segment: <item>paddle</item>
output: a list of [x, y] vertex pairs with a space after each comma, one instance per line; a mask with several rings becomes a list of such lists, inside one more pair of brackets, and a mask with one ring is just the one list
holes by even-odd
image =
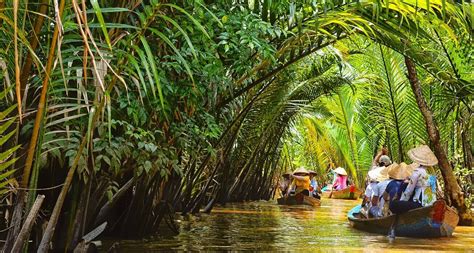
[[395, 231], [395, 229], [398, 224], [399, 219], [399, 215], [397, 212], [395, 215], [395, 219], [391, 225], [390, 229], [388, 234], [389, 242], [392, 243], [396, 236]]
[[391, 242], [395, 239], [396, 235], [395, 234], [395, 227], [397, 226], [399, 218], [399, 215], [397, 214], [395, 214], [395, 219], [391, 225], [388, 235], [390, 243]]
[[328, 198], [331, 198], [333, 193], [334, 188], [331, 186], [331, 191]]

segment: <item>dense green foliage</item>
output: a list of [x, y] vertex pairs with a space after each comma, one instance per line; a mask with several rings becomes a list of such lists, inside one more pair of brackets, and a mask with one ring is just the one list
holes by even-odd
[[29, 189], [27, 210], [37, 194], [34, 189], [65, 184], [58, 200], [59, 188], [47, 191], [44, 209], [58, 215], [59, 223], [50, 222], [49, 226], [62, 228], [69, 232], [55, 235], [58, 247], [73, 247], [83, 235], [105, 220], [109, 222], [108, 233], [123, 236], [145, 236], [156, 232], [167, 212], [176, 210], [184, 213], [210, 211], [215, 203], [272, 198], [280, 172], [302, 165], [317, 169], [324, 175], [328, 163], [348, 168], [355, 181], [360, 184], [375, 152], [385, 144], [395, 161], [403, 161], [407, 150], [415, 145], [428, 142], [423, 120], [408, 84], [402, 54], [412, 58], [418, 65], [426, 95], [438, 121], [451, 161], [464, 182], [472, 182], [472, 98], [474, 93], [472, 63], [472, 4], [446, 1], [261, 1], [149, 1], [67, 0], [26, 2], [16, 1], [0, 1], [0, 58], [2, 94], [0, 105], [1, 111], [19, 108], [16, 116], [0, 117], [2, 136], [20, 129], [18, 138], [8, 138], [6, 155], [15, 152], [19, 160], [2, 164], [12, 175], [7, 179]]

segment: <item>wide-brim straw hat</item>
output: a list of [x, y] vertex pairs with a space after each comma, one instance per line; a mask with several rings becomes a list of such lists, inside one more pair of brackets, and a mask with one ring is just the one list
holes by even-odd
[[407, 153], [411, 160], [415, 163], [426, 166], [434, 166], [438, 164], [438, 160], [434, 153], [431, 150], [427, 145], [423, 145], [409, 150]]
[[397, 164], [395, 163], [388, 167], [388, 176], [393, 179], [398, 180], [404, 180], [411, 176], [412, 173], [414, 168], [412, 165], [407, 165], [407, 164], [403, 162], [399, 164]]
[[289, 172], [284, 172], [286, 173], [282, 174], [283, 177], [288, 176], [289, 176], [293, 173]]
[[317, 172], [312, 170], [309, 170], [308, 173], [310, 174], [317, 175]]
[[377, 179], [378, 182], [381, 182], [386, 180], [389, 179], [388, 172], [388, 167], [382, 167], [382, 168], [379, 175]]
[[368, 172], [369, 179], [372, 181], [376, 181], [380, 182], [385, 180], [388, 179], [388, 168], [386, 167], [378, 167]]
[[301, 174], [308, 175], [309, 173], [304, 167], [300, 167], [293, 172], [294, 175], [299, 174]]
[[347, 175], [347, 173], [345, 169], [341, 167], [339, 167], [334, 170], [335, 173], [341, 175], [345, 175], [343, 176]]

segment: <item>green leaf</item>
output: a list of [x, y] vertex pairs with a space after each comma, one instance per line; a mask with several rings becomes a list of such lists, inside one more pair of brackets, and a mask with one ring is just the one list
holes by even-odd
[[13, 136], [14, 133], [15, 135], [15, 131], [13, 131], [9, 133], [0, 138], [0, 146], [2, 146], [9, 138]]
[[148, 61], [151, 67], [153, 74], [154, 79], [157, 87], [161, 105], [166, 116], [165, 110], [163, 92], [162, 94], [162, 89], [160, 81], [160, 77], [159, 77], [154, 57], [152, 53], [149, 45], [145, 37], [141, 36], [140, 39], [145, 50], [146, 56], [147, 54]]
[[15, 109], [17, 105], [15, 104], [11, 106], [4, 111], [2, 112], [0, 112], [0, 120], [2, 120], [8, 115]]
[[183, 57], [180, 52], [174, 45], [164, 34], [153, 28], [149, 28], [150, 31], [157, 35], [170, 46], [181, 61], [181, 62], [184, 66], [188, 75], [191, 79], [191, 80], [194, 85], [194, 79], [190, 68], [186, 61]]
[[11, 165], [15, 163], [18, 159], [18, 156], [17, 158], [11, 159], [6, 162], [1, 163], [0, 166], [0, 171], [2, 171], [9, 167]]
[[[6, 172], [1, 174], [0, 176], [0, 180], [2, 180], [13, 174], [15, 171], [16, 170], [10, 170]], [[0, 186], [1, 188], [1, 184]]]
[[158, 15], [158, 17], [160, 17], [165, 20], [169, 22], [174, 26], [181, 32], [185, 39], [187, 43], [191, 50], [191, 52], [193, 55], [195, 59], [197, 59], [197, 55], [194, 47], [189, 37], [185, 31], [181, 28], [177, 22], [167, 16], [163, 15]]
[[103, 33], [108, 46], [109, 46], [109, 49], [112, 50], [112, 46], [110, 40], [107, 30], [107, 27], [104, 20], [101, 9], [99, 5], [97, 0], [91, 0], [91, 4], [92, 4], [94, 10], [99, 22]]
[[[152, 93], [154, 98], [156, 98], [156, 93], [154, 77], [151, 72], [150, 69], [149, 64], [144, 52], [139, 48], [138, 47], [134, 47], [135, 50], [140, 58], [142, 64], [145, 69], [146, 75], [147, 76], [150, 83], [150, 87], [152, 88]], [[146, 91], [146, 87], [144, 90]]]
[[16, 118], [13, 118], [11, 119], [5, 123], [0, 126], [0, 134], [1, 134], [5, 131], [6, 131], [9, 126], [14, 122]]
[[[164, 6], [168, 6], [177, 10], [186, 15], [201, 31], [207, 38], [211, 39], [210, 35], [207, 32], [203, 26], [190, 14], [187, 11], [180, 7], [174, 4], [161, 4]], [[223, 26], [219, 19], [203, 5], [201, 3], [201, 6], [207, 10], [217, 21], [218, 22], [220, 27], [224, 27]]]

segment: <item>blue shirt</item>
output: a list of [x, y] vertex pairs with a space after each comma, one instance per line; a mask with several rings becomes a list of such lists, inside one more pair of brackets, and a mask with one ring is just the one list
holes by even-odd
[[387, 186], [385, 190], [385, 192], [389, 194], [390, 197], [389, 198], [390, 201], [394, 199], [396, 195], [398, 195], [397, 198], [398, 200], [400, 194], [398, 194], [400, 186], [402, 185], [403, 181], [401, 180], [392, 180]]
[[316, 191], [318, 187], [318, 184], [315, 178], [313, 178], [310, 183], [310, 184], [313, 188], [314, 191]]

